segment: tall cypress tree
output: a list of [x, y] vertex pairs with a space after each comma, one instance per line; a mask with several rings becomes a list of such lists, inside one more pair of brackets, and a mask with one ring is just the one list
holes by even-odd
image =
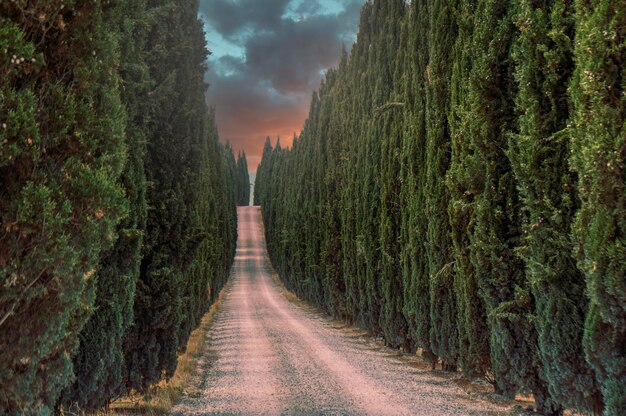
[[253, 199], [254, 199], [254, 205], [263, 205], [266, 193], [265, 187], [269, 185], [268, 170], [268, 165], [270, 162], [270, 158], [272, 151], [271, 139], [267, 136], [262, 152], [262, 158], [260, 163], [257, 169], [257, 173], [255, 183]]
[[240, 152], [236, 161], [237, 175], [235, 185], [236, 183], [237, 197], [237, 205], [244, 206], [249, 205], [250, 195], [250, 183], [247, 160], [245, 152]]
[[119, 238], [114, 247], [103, 258], [97, 274], [96, 300], [93, 314], [80, 334], [80, 350], [74, 358], [75, 381], [63, 394], [62, 400], [66, 407], [76, 405], [81, 409], [96, 410], [107, 404], [121, 393], [125, 365], [122, 347], [122, 337], [132, 322], [132, 316], [136, 282], [139, 273], [140, 253], [145, 230], [147, 210], [145, 198], [146, 182], [144, 173], [146, 108], [148, 90], [150, 85], [146, 66], [143, 61], [142, 48], [145, 41], [142, 36], [145, 7], [144, 1], [118, 6], [114, 17], [109, 24], [110, 30], [120, 32], [121, 64], [120, 73], [124, 87], [121, 96], [127, 115], [126, 133], [128, 160], [122, 176], [122, 183], [129, 206], [128, 217], [123, 220], [118, 227]]
[[425, 216], [427, 220], [426, 237], [427, 272], [429, 277], [430, 315], [431, 322], [430, 339], [434, 353], [441, 358], [443, 368], [452, 371], [456, 370], [458, 355], [458, 338], [455, 294], [453, 290], [454, 266], [451, 238], [451, 228], [447, 212], [450, 196], [445, 184], [445, 177], [449, 168], [451, 139], [449, 126], [451, 67], [448, 61], [448, 53], [454, 46], [457, 34], [456, 14], [457, 2], [449, 0], [434, 0], [429, 10], [430, 29], [429, 36], [429, 62], [426, 75], [426, 119], [427, 142], [425, 159], [426, 168], [424, 185], [425, 201]]
[[383, 47], [387, 54], [377, 67], [376, 71], [382, 71], [382, 79], [388, 83], [389, 92], [378, 105], [375, 111], [373, 123], [379, 128], [378, 133], [381, 138], [380, 185], [380, 197], [381, 202], [379, 222], [381, 269], [379, 279], [381, 287], [381, 310], [380, 324], [387, 343], [394, 347], [407, 346], [407, 324], [403, 312], [402, 286], [399, 260], [400, 256], [399, 236], [400, 210], [399, 198], [400, 178], [399, 154], [401, 146], [403, 125], [401, 114], [402, 98], [398, 92], [402, 77], [399, 69], [403, 64], [401, 36], [406, 8], [404, 1], [388, 1], [386, 15], [378, 18], [384, 20], [382, 26], [384, 43]]
[[430, 313], [429, 278], [427, 272], [426, 254], [424, 243], [428, 221], [425, 215], [425, 192], [426, 164], [425, 160], [426, 150], [426, 100], [425, 85], [429, 57], [428, 46], [429, 20], [428, 1], [422, 0], [412, 3], [408, 26], [409, 31], [407, 64], [410, 75], [406, 77], [406, 90], [407, 109], [403, 150], [403, 157], [406, 162], [401, 192], [405, 212], [401, 221], [403, 233], [401, 237], [403, 244], [402, 259], [404, 314], [408, 323], [412, 348], [420, 348], [424, 357], [435, 365], [436, 357], [433, 353], [430, 341], [431, 324]]
[[[371, 8], [366, 5], [362, 9], [357, 41], [352, 50], [347, 68], [349, 75], [350, 94], [347, 106], [350, 110], [346, 116], [347, 129], [349, 133], [345, 138], [342, 148], [342, 164], [341, 172], [346, 182], [341, 196], [342, 206], [342, 247], [344, 255], [343, 266], [344, 277], [347, 287], [347, 304], [352, 316], [353, 321], [360, 325], [369, 327], [370, 318], [366, 290], [364, 267], [364, 239], [359, 232], [360, 226], [360, 218], [363, 214], [359, 196], [363, 188], [362, 166], [365, 150], [362, 142], [363, 120], [363, 114], [367, 111], [365, 106], [360, 105], [368, 100], [367, 91], [364, 85], [366, 73], [363, 68], [366, 64], [370, 34], [364, 23], [371, 13]], [[357, 83], [357, 79], [364, 82]]]
[[595, 371], [603, 396], [606, 416], [626, 413], [626, 396], [623, 391], [626, 380], [626, 290], [625, 285], [626, 243], [626, 214], [625, 164], [626, 156], [626, 100], [624, 81], [626, 77], [626, 41], [624, 35], [626, 24], [626, 3], [606, 1], [576, 1], [575, 75], [570, 91], [573, 105], [573, 118], [572, 165], [578, 175], [578, 191], [582, 203], [573, 226], [573, 233], [576, 246], [574, 254], [586, 280], [586, 292], [590, 302], [585, 322], [584, 347], [587, 359]]
[[102, 254], [111, 248], [117, 239], [116, 226], [128, 210], [119, 180], [126, 160], [125, 131], [126, 116], [120, 97], [117, 63], [119, 59], [118, 32], [107, 25], [110, 9], [96, 2], [60, 8], [54, 1], [0, 3], [0, 64], [3, 74], [0, 78], [0, 207], [0, 284], [2, 288], [0, 306], [0, 413], [15, 414], [25, 413], [50, 414], [62, 389], [72, 380], [72, 357], [78, 342], [78, 336], [93, 309], [97, 271]]
[[[185, 261], [189, 254], [185, 239], [189, 226], [182, 186], [184, 164], [188, 162], [184, 157], [191, 140], [179, 129], [184, 126], [177, 110], [183, 108], [184, 75], [179, 73], [186, 61], [182, 48], [175, 52], [173, 42], [184, 44], [182, 26], [182, 9], [165, 0], [149, 2], [151, 19], [149, 34], [152, 38], [147, 46], [146, 57], [151, 76], [158, 88], [158, 94], [152, 94], [151, 107], [159, 110], [148, 127], [148, 151], [146, 161], [146, 177], [151, 185], [148, 189], [147, 198], [150, 206], [140, 276], [137, 286], [137, 294], [134, 310], [135, 321], [125, 340], [125, 353], [127, 361], [126, 386], [144, 392], [154, 383], [161, 380], [164, 372], [168, 378], [173, 375], [176, 365], [176, 354], [179, 347], [178, 330], [181, 324], [181, 302]], [[168, 21], [170, 30], [157, 30]], [[175, 165], [174, 160], [183, 162]]]
[[516, 100], [520, 132], [510, 140], [510, 156], [523, 203], [525, 236], [520, 252], [526, 264], [526, 277], [535, 302], [536, 317], [533, 321], [538, 334], [538, 350], [545, 377], [552, 397], [559, 406], [574, 408], [585, 411], [598, 411], [601, 402], [593, 373], [583, 357], [582, 342], [584, 316], [587, 309], [583, 277], [576, 267], [571, 251], [570, 229], [578, 203], [575, 187], [576, 179], [569, 166], [570, 142], [567, 124], [570, 116], [567, 89], [574, 68], [573, 55], [573, 39], [574, 23], [573, 4], [565, 2], [541, 1], [537, 2], [520, 2], [515, 19], [519, 32], [514, 51], [518, 89]]
[[537, 332], [531, 322], [534, 318], [534, 305], [524, 278], [524, 265], [515, 252], [520, 243], [522, 232], [521, 207], [511, 166], [506, 153], [508, 137], [517, 130], [513, 101], [516, 94], [511, 49], [515, 36], [513, 21], [514, 10], [510, 3], [485, 0], [478, 3], [472, 47], [475, 62], [470, 73], [469, 98], [471, 105], [472, 135], [470, 139], [477, 153], [475, 174], [479, 179], [475, 202], [476, 225], [470, 238], [470, 256], [477, 278], [479, 293], [484, 301], [488, 318], [492, 370], [496, 392], [512, 398], [519, 391], [529, 391], [534, 394], [538, 407], [542, 413], [557, 414], [561, 411], [550, 396], [537, 352]]
[[[512, 398], [518, 388], [518, 376], [515, 370], [522, 366], [531, 365], [531, 360], [527, 359], [528, 347], [526, 340], [519, 338], [514, 326], [520, 324], [508, 320], [507, 311], [497, 309], [516, 297], [516, 287], [523, 288], [523, 266], [514, 252], [521, 234], [518, 201], [515, 182], [505, 152], [508, 135], [516, 128], [512, 99], [514, 91], [513, 68], [510, 58], [510, 50], [514, 35], [511, 4], [507, 1], [479, 0], [477, 5], [472, 43], [473, 64], [469, 81], [469, 122], [471, 146], [476, 149], [474, 170], [469, 174], [475, 177], [474, 182], [477, 188], [464, 191], [474, 193], [474, 204], [475, 226], [470, 236], [470, 256], [476, 277], [479, 293], [482, 297], [488, 317], [492, 369], [494, 373], [496, 391]], [[522, 320], [527, 311], [517, 305], [507, 303], [509, 313]]]
[[322, 108], [322, 112], [325, 117], [322, 121], [326, 126], [326, 131], [321, 134], [323, 146], [319, 149], [321, 153], [317, 165], [324, 168], [320, 184], [320, 223], [322, 234], [322, 239], [320, 247], [320, 268], [325, 290], [325, 307], [332, 316], [339, 317], [345, 317], [345, 282], [341, 273], [343, 256], [341, 240], [340, 206], [337, 202], [339, 198], [340, 175], [339, 168], [339, 151], [341, 143], [347, 133], [343, 128], [341, 119], [342, 115], [337, 109], [341, 102], [339, 95], [343, 89], [341, 84], [343, 80], [339, 78], [346, 68], [347, 63], [345, 50], [343, 50], [340, 64], [338, 69], [328, 73], [326, 78], [333, 77], [327, 99]]
[[363, 41], [357, 54], [359, 60], [357, 72], [362, 74], [362, 84], [357, 86], [358, 97], [367, 107], [360, 113], [358, 129], [355, 138], [358, 148], [355, 171], [358, 182], [356, 190], [356, 215], [357, 273], [363, 305], [363, 313], [361, 318], [365, 326], [380, 334], [379, 320], [380, 308], [379, 294], [376, 276], [378, 263], [373, 263], [372, 246], [378, 242], [377, 236], [372, 228], [373, 216], [378, 216], [377, 211], [379, 200], [375, 181], [379, 178], [379, 173], [375, 171], [374, 160], [378, 161], [381, 157], [374, 153], [378, 147], [378, 143], [368, 132], [368, 121], [364, 116], [371, 110], [373, 105], [372, 101], [373, 97], [370, 90], [373, 76], [372, 65], [375, 41], [375, 9], [373, 4], [366, 4], [362, 11], [358, 40]]
[[453, 50], [449, 123], [451, 132], [451, 159], [446, 181], [451, 194], [448, 210], [454, 256], [454, 289], [456, 297], [459, 344], [459, 363], [465, 375], [472, 377], [484, 375], [490, 365], [489, 339], [485, 306], [483, 300], [479, 295], [477, 278], [470, 254], [471, 239], [476, 222], [475, 215], [475, 199], [480, 185], [480, 177], [474, 173], [477, 171], [477, 151], [471, 139], [473, 133], [473, 121], [471, 116], [472, 104], [470, 100], [468, 78], [474, 64], [471, 49], [474, 26], [474, 17], [476, 9], [476, 1], [460, 3], [457, 13], [458, 34]]
[[180, 329], [183, 349], [191, 332], [200, 322], [211, 303], [215, 300], [226, 281], [229, 267], [234, 257], [236, 241], [236, 181], [237, 167], [233, 151], [228, 145], [224, 146], [219, 143], [214, 110], [211, 109], [206, 120], [206, 133], [197, 144], [197, 151], [202, 160], [198, 174], [197, 198], [192, 214], [197, 232], [205, 235], [199, 243], [196, 253], [186, 277], [185, 289], [182, 300], [184, 313]]
[[[380, 321], [381, 307], [379, 279], [380, 267], [378, 222], [380, 209], [380, 139], [377, 125], [369, 126], [369, 119], [362, 118], [358, 139], [360, 143], [357, 170], [360, 185], [357, 195], [357, 214], [356, 219], [358, 252], [360, 256], [358, 273], [362, 282], [365, 303], [364, 308], [365, 312], [363, 318], [367, 326], [380, 334]], [[364, 114], [383, 104], [391, 86], [385, 84], [386, 79], [377, 77], [377, 64], [382, 64], [380, 55], [383, 51], [384, 45], [378, 18], [385, 19], [385, 5], [378, 1], [365, 4], [362, 16], [360, 34], [365, 32], [361, 71], [364, 71], [364, 79], [359, 88], [359, 95], [366, 107]]]
[[[149, 106], [152, 111], [147, 128], [148, 148], [145, 166], [149, 185], [147, 197], [150, 208], [134, 310], [135, 322], [126, 336], [124, 345], [127, 367], [125, 379], [127, 388], [147, 392], [149, 387], [163, 378], [170, 378], [176, 369], [178, 352], [183, 349], [190, 332], [196, 323], [206, 288], [202, 288], [205, 276], [192, 273], [192, 267], [197, 260], [198, 250], [207, 235], [207, 213], [198, 212], [200, 195], [207, 195], [207, 186], [220, 194], [216, 184], [205, 183], [207, 176], [202, 173], [206, 163], [213, 163], [217, 168], [221, 160], [218, 149], [205, 143], [209, 139], [208, 110], [203, 96], [207, 54], [201, 22], [197, 18], [198, 2], [189, 0], [182, 4], [169, 0], [154, 0], [149, 3], [149, 23], [145, 56], [155, 87], [151, 92]], [[207, 152], [213, 152], [213, 160], [207, 161]], [[224, 175], [217, 169], [215, 175]]]
[[346, 133], [340, 145], [340, 154], [339, 171], [342, 181], [339, 201], [341, 207], [340, 211], [342, 259], [342, 273], [346, 289], [346, 312], [350, 321], [354, 323], [363, 324], [364, 308], [365, 303], [358, 273], [358, 244], [355, 238], [356, 232], [357, 201], [355, 197], [359, 184], [357, 178], [356, 166], [357, 148], [354, 144], [356, 139], [360, 106], [353, 105], [357, 97], [353, 80], [357, 69], [356, 54], [359, 44], [355, 44], [350, 58], [346, 57], [346, 61], [342, 75], [346, 78], [339, 82], [344, 89], [346, 97], [341, 105], [343, 122]]
[[[332, 82], [332, 71], [329, 71], [329, 77], [322, 82], [311, 118], [312, 122], [306, 132], [301, 135], [304, 143], [302, 157], [310, 159], [305, 168], [309, 177], [307, 187], [299, 197], [304, 201], [307, 229], [304, 244], [303, 280], [296, 284], [300, 292], [314, 304], [320, 307], [326, 307], [326, 299], [327, 291], [322, 281], [322, 272], [321, 249], [323, 236], [321, 214], [323, 208], [321, 204], [323, 180], [325, 170], [324, 157], [325, 144], [328, 139], [325, 134], [330, 113], [328, 109], [330, 99], [328, 95]], [[296, 161], [290, 158], [288, 165], [284, 169], [280, 179], [286, 181], [295, 176]], [[313, 140], [306, 140], [304, 134], [310, 134]], [[285, 155], [296, 156], [295, 154], [284, 153]], [[284, 229], [284, 234], [288, 235], [289, 231]], [[287, 270], [282, 269], [285, 275]]]

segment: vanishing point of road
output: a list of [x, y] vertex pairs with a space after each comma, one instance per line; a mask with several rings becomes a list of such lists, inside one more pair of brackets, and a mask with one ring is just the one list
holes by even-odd
[[256, 207], [239, 207], [238, 212], [238, 243], [235, 261], [225, 295], [206, 336], [206, 354], [198, 363], [194, 394], [188, 394], [173, 410], [172, 415], [474, 415], [498, 415], [511, 414], [511, 405], [487, 400], [479, 395], [470, 395], [451, 380], [400, 359], [392, 350], [373, 346], [362, 337], [337, 327], [337, 323], [287, 298], [284, 290], [275, 279], [267, 256], [260, 210]]

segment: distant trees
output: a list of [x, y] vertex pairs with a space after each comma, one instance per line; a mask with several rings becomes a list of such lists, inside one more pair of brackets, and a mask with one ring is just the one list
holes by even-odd
[[236, 165], [236, 175], [235, 184], [237, 205], [242, 206], [246, 206], [250, 205], [250, 191], [251, 185], [250, 181], [247, 161], [245, 152], [243, 151], [238, 154]]
[[65, 3], [50, 1], [0, 3], [0, 218], [0, 400], [0, 414], [51, 414], [56, 407], [96, 410], [126, 391], [142, 392], [175, 372], [177, 359], [194, 327], [223, 285], [234, 254], [236, 237], [235, 184], [233, 152], [218, 143], [213, 114], [208, 111], [203, 95], [206, 52], [202, 25], [197, 19], [197, 1], [153, 1]]
[[623, 82], [626, 54], [624, 7], [613, 2], [415, 0], [411, 2], [374, 0], [363, 7], [357, 41], [313, 96], [306, 126], [291, 149], [273, 148], [267, 140], [255, 187], [255, 203], [261, 204], [271, 260], [288, 288], [335, 316], [362, 325], [383, 336], [388, 345], [422, 352], [423, 356], [447, 370], [459, 370], [468, 376], [485, 376], [492, 380], [496, 391], [510, 397], [520, 392], [532, 392], [541, 413], [559, 415], [567, 408], [616, 416], [626, 412], [622, 391], [626, 373], [626, 327], [624, 223], [624, 165], [626, 156]]

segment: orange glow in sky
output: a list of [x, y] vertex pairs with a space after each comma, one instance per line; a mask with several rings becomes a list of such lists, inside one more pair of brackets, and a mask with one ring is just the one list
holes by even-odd
[[254, 114], [255, 108], [243, 109], [237, 112], [220, 112], [220, 108], [216, 107], [216, 117], [221, 142], [230, 141], [236, 154], [239, 150], [245, 150], [250, 172], [255, 172], [261, 160], [261, 156], [266, 137], [270, 137], [274, 147], [278, 136], [282, 147], [291, 147], [294, 133], [299, 136], [308, 113], [308, 102], [298, 108], [293, 108], [291, 112], [279, 117], [268, 117], [265, 113]]

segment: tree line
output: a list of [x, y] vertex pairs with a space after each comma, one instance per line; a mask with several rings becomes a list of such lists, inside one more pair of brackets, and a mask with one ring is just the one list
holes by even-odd
[[249, 206], [250, 202], [251, 190], [250, 192], [251, 185], [249, 176], [248, 167], [245, 151], [239, 151], [236, 164], [237, 169], [236, 174], [235, 189], [237, 205], [240, 206]]
[[289, 150], [267, 140], [257, 174], [254, 201], [262, 207], [268, 249], [274, 267], [288, 288], [335, 316], [370, 329], [392, 347], [421, 352], [424, 357], [444, 369], [491, 380], [496, 392], [511, 398], [517, 393], [533, 393], [538, 411], [555, 416], [569, 409], [608, 415], [626, 414], [626, 275], [626, 88], [626, 1], [485, 0], [370, 0], [363, 6], [357, 40], [349, 55], [344, 50], [337, 68], [329, 70], [318, 92], [314, 93], [305, 127]]
[[97, 410], [121, 395], [134, 392], [148, 393], [151, 387], [173, 375], [190, 334], [223, 286], [236, 249], [236, 184], [248, 179], [245, 158], [237, 162], [230, 147], [219, 144], [213, 110], [208, 109], [204, 99], [207, 50], [196, 0], [68, 1], [0, 1], [0, 414], [50, 414], [59, 409]]

